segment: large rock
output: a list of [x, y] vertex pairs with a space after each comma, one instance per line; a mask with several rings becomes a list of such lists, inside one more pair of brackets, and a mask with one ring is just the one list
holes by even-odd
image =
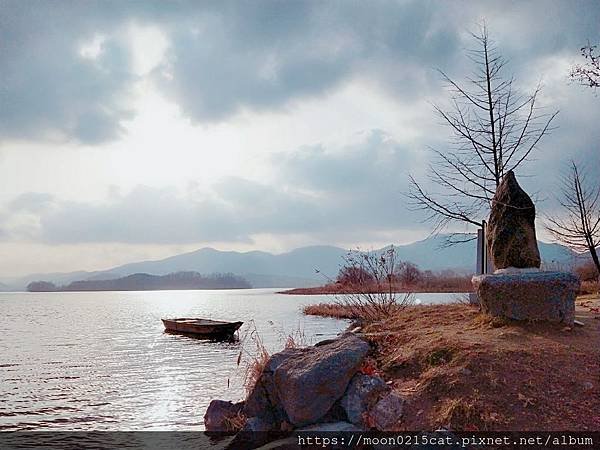
[[263, 419], [259, 417], [252, 417], [247, 420], [242, 432], [250, 432], [254, 433], [263, 432], [269, 432], [273, 431], [272, 423], [268, 422]]
[[381, 431], [390, 431], [402, 418], [405, 400], [397, 393], [395, 392], [391, 392], [381, 399], [373, 408], [370, 413], [371, 418], [376, 428]]
[[287, 419], [285, 412], [281, 406], [281, 402], [276, 391], [274, 381], [274, 372], [280, 365], [288, 359], [294, 356], [300, 355], [306, 350], [295, 348], [290, 348], [282, 351], [271, 356], [263, 370], [253, 389], [246, 400], [243, 411], [246, 417], [260, 417], [262, 422], [271, 423], [273, 429], [277, 428], [280, 422]]
[[559, 272], [531, 272], [527, 273], [508, 273], [473, 276], [473, 284], [479, 297], [482, 310], [494, 316], [504, 317], [517, 320], [539, 320], [563, 323], [571, 326], [574, 320], [575, 300], [579, 285], [579, 279], [574, 274]]
[[272, 428], [272, 423], [269, 422], [259, 417], [252, 417], [247, 420], [243, 429], [235, 435], [234, 439], [226, 446], [226, 450], [248, 450], [255, 449], [268, 443], [273, 440], [279, 439], [283, 433], [278, 432]]
[[351, 380], [345, 393], [340, 402], [345, 411], [349, 422], [365, 427], [364, 414], [370, 410], [382, 395], [389, 392], [390, 388], [382, 378], [358, 373]]
[[339, 398], [344, 394], [350, 380], [358, 370], [369, 350], [369, 346], [366, 342], [352, 334], [348, 334], [331, 343], [317, 347], [310, 347], [288, 357], [274, 370], [274, 378], [276, 396], [292, 424], [296, 426], [301, 426], [315, 423], [325, 415]]
[[211, 432], [221, 432], [232, 431], [229, 420], [235, 417], [242, 412], [244, 404], [243, 402], [236, 403], [220, 400], [212, 400], [207, 409], [204, 418], [204, 423], [206, 431]]
[[502, 269], [510, 267], [521, 268], [540, 268], [540, 256], [537, 244], [535, 228], [535, 207], [531, 199], [519, 185], [512, 170], [508, 171], [504, 176], [492, 200], [492, 206], [488, 224], [487, 243], [494, 269]]

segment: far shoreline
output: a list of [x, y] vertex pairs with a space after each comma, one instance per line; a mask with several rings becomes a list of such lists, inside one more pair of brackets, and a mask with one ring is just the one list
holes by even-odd
[[[292, 295], [344, 295], [355, 294], [364, 292], [364, 290], [356, 289], [357, 290], [348, 289], [347, 287], [341, 288], [335, 285], [326, 285], [324, 286], [301, 288], [296, 288], [288, 289], [276, 292], [277, 294]], [[394, 289], [393, 293], [397, 294], [420, 293], [440, 294], [444, 293], [453, 294], [468, 294], [474, 291], [465, 291], [454, 287], [434, 289], [416, 286], [409, 288], [405, 287], [398, 289]], [[368, 293], [385, 293], [389, 291], [374, 290]]]

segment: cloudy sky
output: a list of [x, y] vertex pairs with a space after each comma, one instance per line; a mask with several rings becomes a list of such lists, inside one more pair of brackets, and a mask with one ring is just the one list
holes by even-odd
[[0, 275], [4, 277], [36, 272], [102, 269], [143, 258], [158, 258], [208, 245], [221, 249], [283, 251], [302, 245], [329, 243], [348, 247], [410, 242], [428, 236], [429, 226], [404, 206], [408, 172], [421, 177], [431, 155], [429, 145], [443, 151], [450, 137], [431, 107], [449, 98], [436, 68], [460, 79], [471, 69], [463, 51], [474, 46], [469, 34], [485, 19], [494, 42], [509, 60], [508, 71], [525, 92], [542, 81], [541, 106], [560, 111], [553, 134], [541, 143], [536, 160], [524, 167], [522, 183], [527, 190], [541, 193], [538, 211], [553, 213], [552, 194], [561, 171], [570, 157], [600, 165], [600, 97], [588, 89], [568, 83], [569, 66], [580, 61], [579, 48], [588, 42], [600, 42], [600, 4], [595, 1], [484, 2], [444, 1], [164, 1], [60, 1], [0, 0]]

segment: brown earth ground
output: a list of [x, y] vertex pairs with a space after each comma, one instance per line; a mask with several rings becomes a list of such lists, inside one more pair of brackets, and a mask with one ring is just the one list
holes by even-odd
[[378, 373], [397, 391], [407, 399], [402, 421], [397, 424], [395, 431], [433, 429], [442, 426], [461, 431], [492, 430], [537, 431], [600, 430], [600, 301], [598, 296], [587, 295], [577, 298], [576, 317], [584, 326], [567, 327], [560, 325], [529, 323], [493, 319], [479, 312], [477, 307], [461, 304], [430, 306], [411, 306], [385, 320], [364, 326], [362, 332], [375, 349], [365, 371]]

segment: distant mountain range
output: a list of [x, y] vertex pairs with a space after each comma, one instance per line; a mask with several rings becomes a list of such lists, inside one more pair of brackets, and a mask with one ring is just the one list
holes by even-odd
[[[221, 251], [209, 247], [155, 261], [143, 261], [122, 265], [105, 271], [35, 274], [16, 279], [0, 279], [4, 286], [0, 285], [1, 290], [23, 290], [30, 282], [43, 280], [59, 285], [67, 285], [73, 281], [86, 280], [110, 280], [141, 273], [156, 275], [165, 275], [177, 272], [192, 271], [203, 274], [230, 273], [243, 277], [254, 287], [307, 287], [321, 285], [329, 278], [335, 278], [348, 250], [332, 246], [310, 246], [296, 249], [287, 253], [275, 254], [258, 251], [245, 252]], [[458, 244], [444, 248], [445, 236], [434, 236], [411, 244], [395, 246], [398, 259], [416, 264], [422, 269], [437, 271], [448, 269], [466, 273], [473, 273], [475, 265], [476, 245], [475, 241]], [[551, 267], [562, 267], [569, 266], [576, 260], [576, 255], [563, 245], [538, 242], [543, 263]]]

